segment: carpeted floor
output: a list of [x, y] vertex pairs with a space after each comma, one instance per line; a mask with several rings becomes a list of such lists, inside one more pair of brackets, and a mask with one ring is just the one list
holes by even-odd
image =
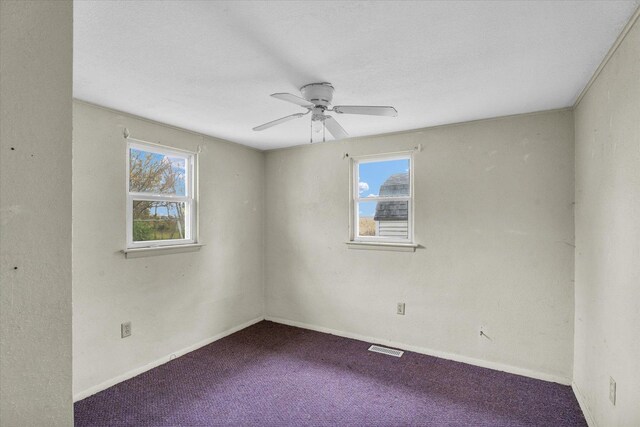
[[587, 426], [570, 387], [408, 352], [401, 358], [368, 352], [368, 343], [264, 321], [83, 400], [75, 404], [75, 425], [80, 426], [214, 426], [223, 425], [246, 426], [489, 426]]

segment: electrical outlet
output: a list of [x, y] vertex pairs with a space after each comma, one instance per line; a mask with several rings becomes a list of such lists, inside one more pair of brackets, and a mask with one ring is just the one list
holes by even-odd
[[121, 324], [121, 338], [125, 338], [131, 336], [132, 332], [132, 325], [130, 321], [126, 322]]
[[610, 376], [610, 381], [609, 398], [612, 404], [615, 405], [616, 403], [616, 384], [615, 380], [611, 377]]
[[405, 303], [397, 303], [397, 314], [400, 315], [405, 315]]

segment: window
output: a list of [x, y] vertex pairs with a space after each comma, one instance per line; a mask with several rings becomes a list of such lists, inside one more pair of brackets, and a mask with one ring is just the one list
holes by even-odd
[[413, 192], [412, 165], [412, 155], [399, 155], [373, 156], [353, 159], [352, 206], [352, 240], [367, 242], [412, 243], [414, 238], [412, 232], [413, 226], [412, 199]]
[[195, 154], [188, 152], [141, 142], [127, 141], [127, 248], [179, 245], [196, 243], [196, 208], [195, 191], [196, 185]]

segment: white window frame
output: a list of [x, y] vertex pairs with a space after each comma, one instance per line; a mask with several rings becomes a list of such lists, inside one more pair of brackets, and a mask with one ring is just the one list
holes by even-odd
[[[391, 153], [351, 157], [350, 214], [350, 242], [376, 243], [390, 243], [413, 244], [414, 240], [413, 230], [414, 228], [414, 160], [413, 152], [403, 152], [399, 153]], [[359, 176], [359, 164], [387, 161], [393, 160], [409, 160], [409, 195], [401, 197], [360, 197], [359, 188], [360, 177]], [[381, 201], [408, 201], [408, 216], [407, 223], [408, 229], [407, 238], [403, 239], [392, 237], [368, 236], [359, 236], [359, 215], [358, 202], [378, 202]]]
[[[126, 229], [127, 249], [188, 245], [196, 244], [198, 240], [197, 229], [197, 153], [139, 140], [128, 138], [126, 147]], [[130, 192], [130, 152], [131, 148], [168, 156], [186, 158], [185, 173], [185, 196], [134, 192]], [[133, 200], [143, 201], [185, 202], [185, 239], [150, 240], [137, 242], [133, 242]]]

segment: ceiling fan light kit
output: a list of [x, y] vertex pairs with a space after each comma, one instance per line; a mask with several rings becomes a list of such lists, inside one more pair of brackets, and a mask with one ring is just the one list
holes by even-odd
[[271, 127], [306, 115], [311, 113], [311, 135], [310, 142], [313, 142], [313, 133], [322, 131], [324, 140], [324, 133], [325, 127], [336, 140], [345, 138], [349, 135], [336, 120], [331, 116], [326, 114], [328, 112], [334, 112], [338, 114], [352, 114], [396, 117], [398, 113], [394, 107], [388, 106], [338, 106], [330, 107], [333, 100], [334, 88], [329, 82], [322, 82], [320, 83], [313, 83], [302, 86], [300, 90], [302, 97], [287, 93], [275, 93], [271, 95], [272, 97], [301, 106], [307, 109], [307, 112], [294, 114], [275, 120], [253, 128], [254, 131], [261, 131]]

